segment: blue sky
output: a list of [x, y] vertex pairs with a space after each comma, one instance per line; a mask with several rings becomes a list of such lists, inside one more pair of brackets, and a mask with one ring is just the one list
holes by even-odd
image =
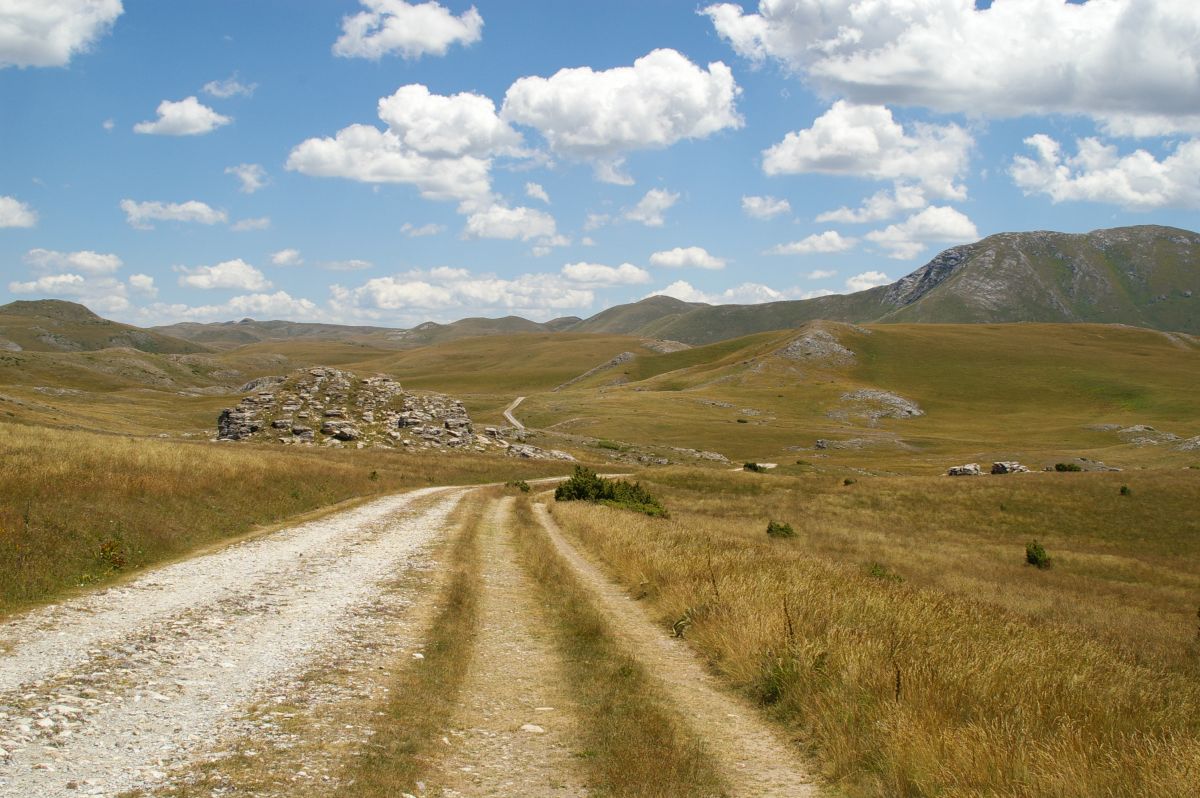
[[943, 248], [1002, 231], [1049, 229], [1076, 232], [1117, 225], [1157, 223], [1195, 229], [1200, 191], [1200, 5], [1188, 0], [995, 0], [991, 4], [960, 0], [776, 0], [708, 5], [676, 2], [404, 2], [400, 0], [172, 0], [0, 0], [0, 301], [53, 296], [80, 301], [111, 317], [140, 324], [256, 317], [404, 325], [475, 315], [582, 316], [657, 292], [709, 302], [755, 302], [861, 289], [908, 274]]

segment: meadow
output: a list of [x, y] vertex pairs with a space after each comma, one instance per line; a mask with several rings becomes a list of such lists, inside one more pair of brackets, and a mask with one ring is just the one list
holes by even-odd
[[[669, 507], [669, 520], [578, 502], [552, 504], [555, 518], [657, 617], [665, 629], [675, 626], [733, 687], [751, 697], [821, 764], [826, 780], [847, 795], [1193, 796], [1200, 760], [1200, 616], [1200, 471], [1148, 471], [1135, 474], [1037, 474], [971, 478], [862, 478], [850, 484], [826, 477], [667, 469], [643, 474], [643, 483]], [[1048, 549], [1053, 567], [1042, 570], [1025, 563], [1025, 544], [1036, 537]], [[768, 520], [787, 521], [796, 533], [790, 538], [767, 537]]]

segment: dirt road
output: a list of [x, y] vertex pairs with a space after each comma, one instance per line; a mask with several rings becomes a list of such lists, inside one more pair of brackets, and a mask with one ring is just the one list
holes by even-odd
[[[404, 573], [441, 568], [430, 553], [464, 526], [451, 515], [472, 488], [429, 488], [389, 497], [149, 572], [125, 584], [30, 612], [0, 625], [0, 796], [116, 795], [132, 789], [155, 795], [194, 781], [196, 772], [231, 752], [259, 757], [259, 771], [284, 771], [281, 777], [238, 788], [238, 773], [220, 775], [221, 794], [327, 796], [339, 788], [339, 777], [370, 742], [370, 697], [387, 693], [380, 680], [390, 651], [411, 664], [429, 629], [416, 621], [438, 579], [414, 579], [410, 596], [396, 588]], [[480, 618], [464, 683], [441, 723], [426, 781], [403, 789], [446, 796], [579, 796], [591, 794], [586, 770], [579, 762], [582, 714], [521, 560], [510, 527], [513, 499], [484, 493], [456, 515], [479, 518]], [[542, 512], [543, 527], [630, 654], [663, 679], [661, 690], [711, 751], [732, 796], [815, 795], [797, 756], [751, 708], [726, 695], [685, 645], [671, 639], [573, 549]], [[291, 718], [296, 711], [328, 722], [350, 713], [367, 725], [336, 725], [339, 749], [319, 740], [320, 722], [309, 725], [310, 746], [262, 727], [263, 706], [282, 707], [268, 716]], [[314, 670], [342, 673], [342, 689], [323, 692], [304, 680]], [[305, 750], [321, 752], [321, 767]]]
[[503, 412], [504, 417], [513, 425], [518, 429], [524, 430], [526, 426], [513, 415], [513, 411], [521, 404], [526, 397], [524, 396], [517, 396], [514, 400]]
[[269, 690], [275, 681], [300, 670], [314, 652], [335, 648], [355, 633], [354, 610], [368, 603], [441, 528], [463, 491], [430, 489], [392, 497], [204, 556], [159, 569], [130, 583], [32, 612], [0, 628], [7, 651], [0, 659], [0, 761], [0, 796], [107, 795], [164, 779], [170, 769], [187, 761], [194, 751], [225, 731], [242, 706]]

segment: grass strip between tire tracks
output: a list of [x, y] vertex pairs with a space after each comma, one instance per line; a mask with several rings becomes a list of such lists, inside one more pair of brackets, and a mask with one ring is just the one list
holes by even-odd
[[539, 600], [545, 611], [582, 719], [581, 736], [588, 749], [583, 754], [597, 795], [667, 798], [721, 795], [724, 789], [700, 741], [687, 730], [681, 718], [658, 693], [644, 667], [623, 650], [587, 592], [554, 549], [533, 514], [529, 499], [521, 498], [515, 506], [513, 521], [522, 563], [538, 587]]
[[348, 771], [337, 794], [338, 798], [392, 798], [402, 793], [418, 793], [417, 781], [423, 777], [439, 757], [440, 735], [446, 729], [456, 707], [472, 660], [478, 631], [482, 582], [479, 538], [481, 526], [491, 522], [486, 508], [494, 505], [494, 491], [476, 493], [464, 526], [449, 550], [447, 566], [450, 574], [439, 600], [439, 606], [430, 625], [422, 659], [407, 660], [390, 685], [389, 699], [378, 711], [372, 741]]

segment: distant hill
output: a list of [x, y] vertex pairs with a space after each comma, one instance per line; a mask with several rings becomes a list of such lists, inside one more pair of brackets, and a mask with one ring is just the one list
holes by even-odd
[[918, 322], [935, 323], [1062, 322], [1118, 323], [1164, 330], [1200, 333], [1200, 234], [1163, 226], [1137, 226], [1073, 234], [1042, 232], [998, 234], [969, 245], [947, 249], [923, 267], [891, 284], [852, 294], [751, 305], [691, 305], [662, 296], [611, 308], [569, 329], [576, 331], [599, 329], [616, 334], [644, 335], [702, 344], [770, 330], [792, 328], [816, 319], [862, 323]]
[[305, 339], [328, 341], [349, 341], [396, 332], [390, 328], [295, 322], [279, 320], [260, 321], [247, 318], [239, 321], [208, 323], [188, 322], [149, 328], [156, 332], [218, 348], [227, 348], [266, 341]]
[[93, 351], [112, 348], [129, 348], [156, 354], [190, 354], [208, 351], [204, 346], [160, 333], [104, 319], [80, 304], [58, 300], [37, 300], [33, 301], [16, 301], [0, 307], [0, 351], [68, 352], [75, 351]]
[[[521, 333], [555, 332], [564, 329], [563, 322], [569, 320], [561, 319], [545, 324], [534, 322], [519, 316], [509, 316], [497, 319], [474, 317], [463, 319], [447, 324], [441, 324], [434, 322], [426, 322], [410, 329], [401, 331], [393, 331], [388, 337], [390, 341], [407, 347], [414, 346], [423, 346], [456, 340], [461, 338]], [[580, 320], [572, 318], [566, 326], [568, 328], [577, 324]], [[550, 328], [552, 324], [556, 325], [558, 329]]]
[[703, 303], [690, 303], [667, 296], [656, 295], [634, 303], [616, 306], [603, 311], [569, 328], [573, 332], [584, 332], [626, 334], [634, 333], [654, 337], [671, 337], [657, 335], [656, 329], [666, 326], [696, 310], [714, 307]]

